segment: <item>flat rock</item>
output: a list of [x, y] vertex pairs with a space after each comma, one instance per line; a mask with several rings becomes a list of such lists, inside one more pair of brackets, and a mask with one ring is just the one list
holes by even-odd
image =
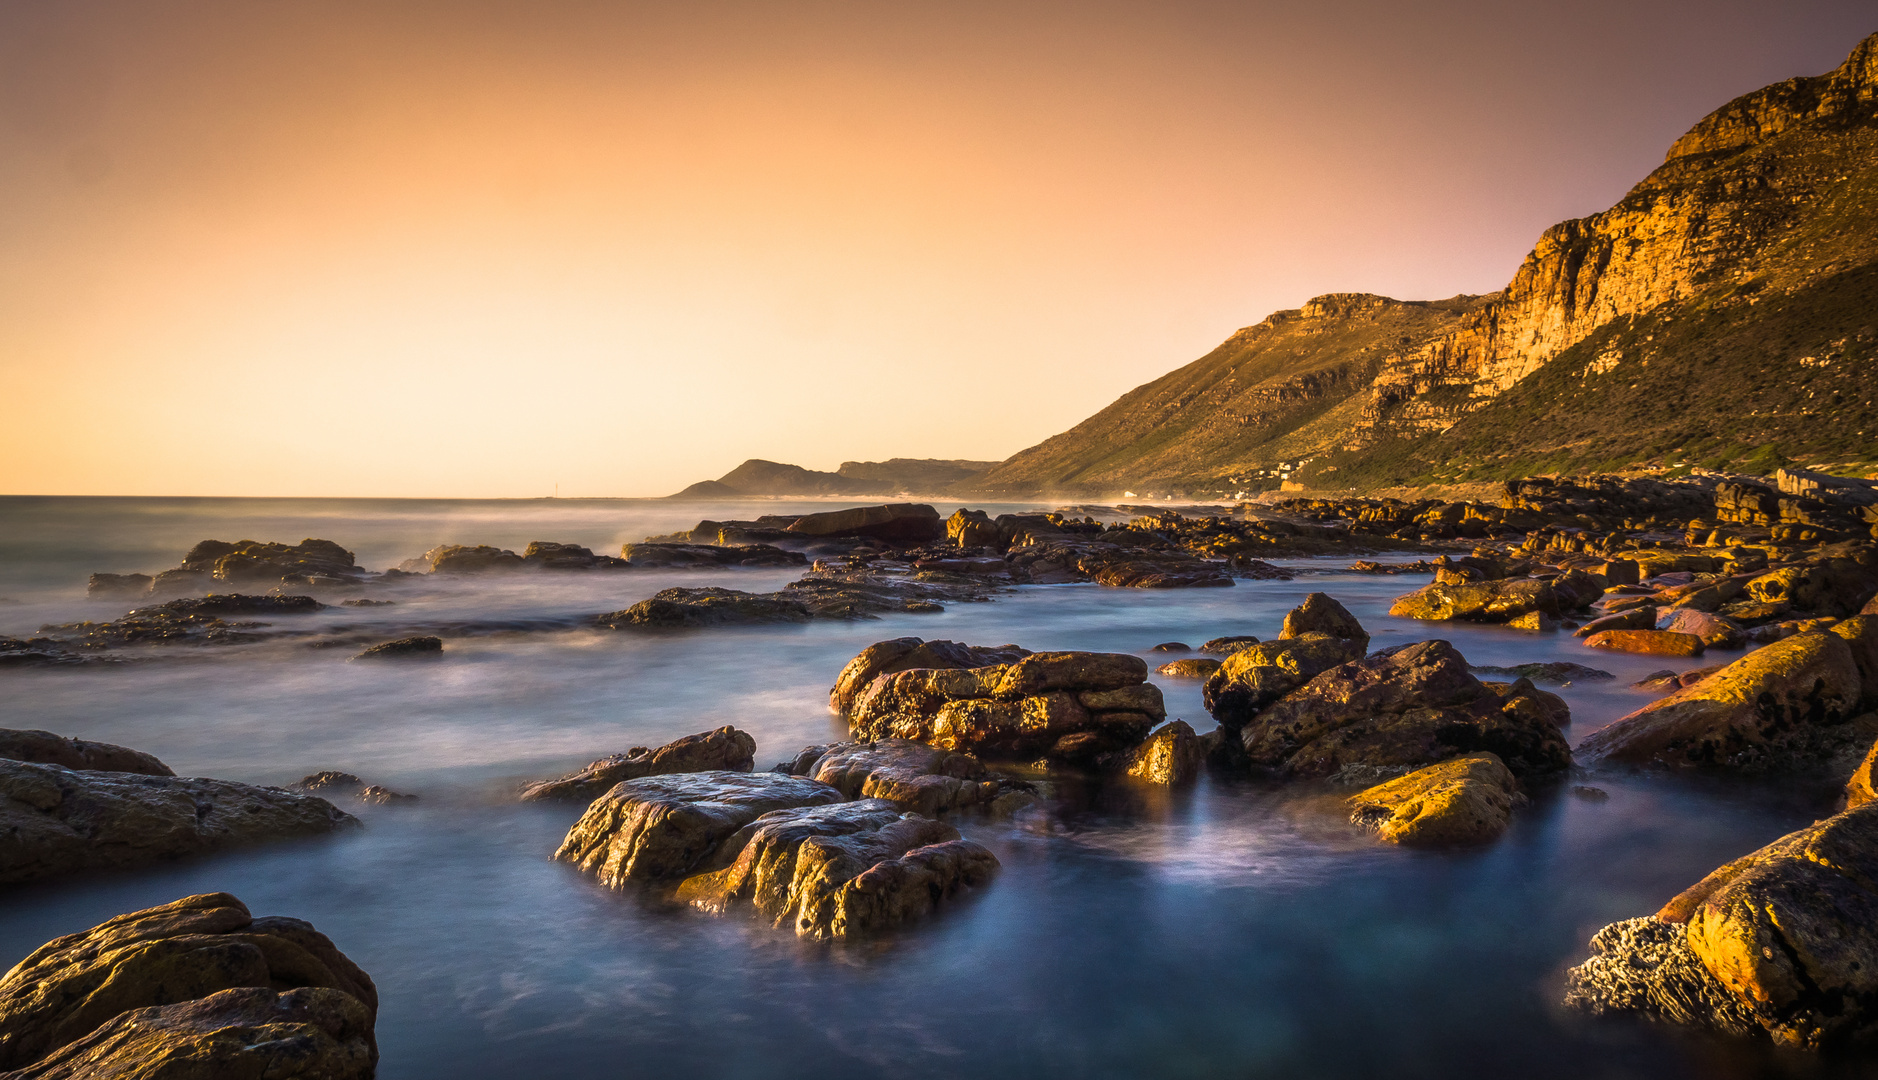
[[420, 557], [419, 563], [433, 573], [446, 575], [483, 573], [519, 569], [525, 565], [525, 559], [512, 551], [487, 545], [462, 545], [448, 544], [433, 548]]
[[[223, 892], [197, 895], [111, 919], [91, 929], [46, 943], [0, 978], [0, 1068], [16, 1069], [40, 1062], [28, 1075], [177, 1075], [169, 1073], [85, 1072], [75, 1063], [134, 1062], [123, 1056], [127, 1044], [169, 1050], [169, 1042], [127, 1042], [123, 1019], [140, 1011], [174, 1006], [240, 987], [258, 988], [272, 1002], [276, 991], [320, 987], [351, 1002], [349, 1031], [368, 1055], [366, 1066], [377, 1058], [372, 1027], [379, 999], [371, 978], [308, 923], [287, 917], [254, 918], [239, 900]], [[245, 1072], [208, 1070], [191, 1076], [251, 1075]]]
[[756, 818], [770, 811], [831, 804], [844, 800], [839, 790], [808, 778], [770, 773], [711, 771], [650, 776], [619, 783], [595, 800], [570, 831], [553, 857], [596, 875], [603, 885], [617, 889], [683, 878], [714, 854], [720, 844]]
[[710, 771], [750, 772], [754, 766], [755, 740], [751, 735], [728, 725], [709, 732], [689, 735], [657, 748], [634, 747], [624, 754], [615, 754], [595, 761], [578, 771], [555, 780], [528, 785], [519, 796], [525, 801], [548, 800], [593, 800], [617, 784], [647, 776]]
[[622, 546], [622, 559], [635, 569], [672, 567], [719, 568], [741, 567], [746, 568], [806, 566], [809, 560], [805, 554], [762, 544], [744, 545], [682, 544], [676, 543], [629, 543]]
[[1229, 655], [1242, 649], [1260, 643], [1258, 637], [1246, 635], [1220, 637], [1208, 640], [1199, 647], [1200, 652], [1221, 656]]
[[1186, 679], [1208, 679], [1221, 668], [1222, 661], [1210, 658], [1189, 658], [1171, 661], [1161, 665], [1155, 669], [1156, 673], [1166, 677]]
[[244, 844], [322, 834], [358, 822], [321, 797], [221, 780], [81, 770], [0, 759], [0, 882], [24, 881], [89, 869], [127, 867]]
[[1678, 608], [1662, 614], [1655, 629], [1660, 631], [1689, 634], [1700, 639], [1705, 648], [1737, 649], [1746, 643], [1742, 628], [1730, 619], [1721, 615], [1689, 608]]
[[1703, 639], [1693, 634], [1651, 629], [1634, 630], [1608, 630], [1591, 635], [1584, 640], [1587, 647], [1648, 655], [1676, 657], [1697, 657], [1706, 649]]
[[1503, 675], [1529, 679], [1535, 682], [1568, 683], [1579, 680], [1607, 680], [1616, 678], [1613, 673], [1571, 662], [1546, 662], [1503, 666], [1474, 666], [1470, 669], [1477, 673]]
[[1437, 582], [1397, 599], [1389, 612], [1390, 616], [1429, 620], [1457, 620], [1496, 623], [1504, 623], [1531, 612], [1540, 612], [1555, 619], [1561, 614], [1559, 599], [1549, 582], [1537, 579], [1506, 579], [1500, 580], [1444, 583]]
[[1352, 822], [1375, 830], [1384, 841], [1411, 846], [1451, 846], [1483, 843], [1496, 838], [1508, 825], [1518, 792], [1517, 781], [1496, 754], [1480, 753], [1446, 760], [1367, 789], [1348, 800]]
[[1757, 650], [1695, 684], [1657, 700], [1595, 732], [1580, 745], [1585, 754], [1619, 764], [1675, 767], [1718, 766], [1753, 769], [1798, 767], [1863, 751], [1878, 735], [1878, 725], [1857, 717], [1861, 693], [1861, 679], [1849, 644], [1832, 633], [1814, 632], [1795, 636]]
[[353, 660], [384, 660], [440, 657], [444, 651], [443, 639], [435, 636], [413, 636], [384, 642], [369, 647], [354, 656]]
[[41, 730], [0, 729], [0, 758], [32, 763], [58, 765], [69, 769], [132, 773], [156, 776], [175, 776], [170, 768], [152, 755], [120, 746], [65, 737]]
[[733, 625], [753, 625], [806, 622], [812, 618], [808, 605], [801, 599], [772, 594], [755, 594], [720, 588], [669, 588], [624, 610], [600, 616], [595, 620], [601, 625], [615, 629], [670, 629]]

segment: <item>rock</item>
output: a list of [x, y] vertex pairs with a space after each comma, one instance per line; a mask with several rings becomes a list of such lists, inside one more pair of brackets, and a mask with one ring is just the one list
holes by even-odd
[[419, 560], [428, 567], [432, 574], [463, 574], [518, 569], [524, 565], [523, 558], [508, 550], [485, 545], [441, 545], [426, 552]]
[[396, 793], [380, 786], [365, 784], [358, 776], [338, 771], [322, 771], [304, 777], [290, 786], [296, 789], [316, 793], [326, 798], [339, 797], [355, 798], [373, 805], [386, 805], [396, 803], [417, 801], [418, 796]]
[[1755, 769], [1789, 767], [1845, 755], [1853, 742], [1860, 752], [1878, 736], [1878, 721], [1852, 723], [1861, 695], [1859, 673], [1848, 643], [1831, 633], [1813, 632], [1789, 638], [1751, 653], [1701, 681], [1647, 705], [1591, 735], [1581, 746], [1582, 752], [1618, 764], [1678, 767], [1715, 766]]
[[904, 739], [885, 739], [806, 748], [789, 766], [778, 766], [778, 771], [807, 776], [837, 789], [848, 799], [884, 799], [903, 809], [930, 816], [949, 810], [990, 803], [1013, 786], [988, 778], [984, 765], [976, 757]]
[[1652, 605], [1645, 604], [1620, 612], [1588, 620], [1574, 631], [1574, 637], [1585, 638], [1607, 631], [1618, 630], [1642, 630], [1655, 629], [1658, 610]]
[[650, 776], [619, 783], [595, 800], [570, 831], [553, 857], [596, 875], [602, 884], [615, 889], [685, 877], [714, 854], [720, 844], [758, 817], [771, 811], [843, 802], [839, 790], [808, 778], [768, 773], [709, 771]]
[[357, 660], [373, 660], [411, 658], [432, 658], [441, 656], [444, 650], [443, 639], [433, 636], [413, 636], [385, 642], [369, 647], [350, 659]]
[[397, 601], [381, 600], [366, 598], [355, 598], [341, 601], [342, 606], [358, 608], [391, 606], [395, 606]]
[[949, 541], [960, 548], [1003, 548], [1003, 543], [998, 529], [983, 511], [961, 509], [946, 521], [946, 536]]
[[1168, 677], [1177, 678], [1208, 679], [1221, 668], [1223, 662], [1210, 658], [1189, 658], [1169, 662], [1161, 665], [1155, 669], [1156, 673]]
[[1530, 612], [1539, 612], [1556, 619], [1561, 614], [1558, 598], [1549, 582], [1536, 579], [1508, 579], [1502, 580], [1455, 583], [1435, 583], [1397, 599], [1389, 611], [1390, 616], [1429, 620], [1457, 620], [1483, 622], [1507, 622]]
[[1705, 648], [1735, 649], [1743, 646], [1745, 642], [1741, 627], [1723, 616], [1684, 607], [1665, 613], [1660, 619], [1656, 629], [1660, 631], [1693, 635], [1700, 639]]
[[1507, 827], [1518, 791], [1517, 781], [1499, 758], [1490, 752], [1452, 758], [1367, 789], [1348, 800], [1352, 822], [1376, 830], [1381, 840], [1411, 846], [1445, 846], [1484, 843], [1497, 837]]
[[685, 736], [655, 749], [638, 747], [594, 761], [580, 770], [556, 780], [530, 784], [519, 796], [524, 801], [553, 800], [594, 800], [618, 783], [647, 776], [714, 771], [750, 773], [754, 765], [755, 741], [751, 735], [728, 725], [712, 731]]
[[1221, 726], [1233, 731], [1245, 726], [1263, 708], [1327, 670], [1362, 656], [1362, 651], [1353, 641], [1321, 634], [1254, 644], [1229, 655], [1203, 687], [1203, 702]]
[[809, 621], [812, 616], [808, 606], [802, 600], [775, 595], [753, 594], [718, 588], [672, 588], [664, 590], [630, 608], [597, 617], [597, 624], [614, 629], [671, 629], [731, 625], [755, 625]]
[[[1596, 1011], [1637, 1011], [1734, 1032], [1760, 1031], [1783, 1045], [1814, 1049], [1871, 1037], [1878, 1021], [1878, 839], [1878, 804], [1866, 804], [1803, 828], [1719, 869], [1669, 902], [1650, 920], [1633, 920], [1623, 931], [1606, 928], [1592, 944], [1599, 955], [1572, 972], [1569, 1002]], [[1669, 926], [1686, 925], [1681, 938]]]
[[1850, 558], [1828, 558], [1810, 565], [1782, 568], [1747, 581], [1746, 590], [1757, 601], [1782, 604], [1821, 615], [1842, 618], [1858, 613], [1863, 605], [1877, 594], [1878, 574]]
[[838, 805], [776, 811], [759, 817], [723, 846], [735, 859], [722, 869], [689, 878], [679, 886], [677, 897], [717, 914], [746, 903], [774, 926], [790, 925], [799, 937], [823, 940], [844, 939], [889, 929], [926, 916], [946, 898], [967, 887], [984, 884], [998, 871], [998, 861], [987, 848], [961, 838], [952, 826], [914, 814], [902, 814], [897, 804], [870, 799]]
[[1611, 586], [1636, 585], [1641, 580], [1639, 572], [1640, 568], [1637, 562], [1631, 559], [1616, 559], [1600, 564], [1594, 572], [1605, 579]]
[[1029, 651], [1013, 645], [994, 647], [974, 646], [943, 640], [927, 642], [917, 637], [904, 637], [876, 643], [865, 649], [845, 666], [830, 693], [830, 708], [844, 716], [851, 708], [856, 697], [879, 675], [918, 668], [939, 669], [966, 669], [1010, 663], [1029, 655]]
[[1830, 627], [1830, 632], [1847, 642], [1860, 676], [1861, 686], [1860, 711], [1878, 711], [1878, 616], [1858, 615], [1844, 620]]
[[54, 641], [95, 649], [126, 645], [233, 644], [256, 640], [261, 636], [247, 631], [267, 624], [248, 622], [232, 623], [222, 620], [221, 615], [301, 615], [315, 613], [326, 606], [309, 596], [264, 596], [240, 594], [215, 594], [204, 597], [175, 599], [162, 604], [136, 608], [116, 620], [104, 623], [88, 622], [41, 626], [41, 632], [51, 636]]
[[1597, 633], [1584, 640], [1587, 647], [1650, 655], [1678, 657], [1699, 657], [1705, 649], [1703, 639], [1692, 634], [1654, 630], [1612, 630]]
[[1258, 637], [1241, 635], [1210, 639], [1201, 646], [1199, 651], [1215, 655], [1226, 656], [1245, 648], [1259, 643]]
[[46, 731], [0, 729], [0, 758], [16, 761], [63, 766], [67, 769], [130, 773], [155, 776], [175, 776], [170, 768], [152, 755], [124, 747], [64, 737]]
[[1579, 680], [1606, 680], [1616, 678], [1609, 672], [1570, 662], [1536, 662], [1503, 667], [1489, 666], [1474, 666], [1470, 669], [1476, 673], [1504, 675], [1528, 679], [1536, 682], [1567, 683]]
[[[322, 999], [350, 1013], [349, 1037], [365, 1055], [366, 1072], [337, 1074], [367, 1076], [377, 1053], [372, 1029], [379, 998], [372, 979], [307, 922], [285, 917], [254, 918], [238, 898], [213, 892], [116, 917], [85, 931], [46, 943], [0, 978], [0, 1068], [16, 1069], [39, 1063], [30, 1076], [262, 1076], [261, 1072], [224, 1071], [211, 1066], [198, 1072], [85, 1070], [112, 1060], [119, 1068], [152, 1062], [128, 1055], [127, 1044], [173, 1053], [173, 1046], [140, 1010], [162, 1012], [245, 986], [272, 1004], [277, 990], [306, 995], [311, 988], [346, 1000]], [[210, 1056], [227, 1067], [239, 1064], [245, 1045], [235, 1041], [230, 1057]]]
[[1844, 787], [1845, 809], [1852, 809], [1878, 800], [1878, 788], [1873, 785], [1878, 777], [1878, 740], [1872, 747], [1854, 770]]
[[249, 843], [322, 834], [357, 821], [318, 797], [220, 780], [92, 771], [0, 759], [0, 882], [20, 882], [88, 869], [127, 867]]
[[87, 664], [116, 662], [119, 658], [76, 650], [59, 641], [46, 638], [26, 639], [0, 636], [0, 670], [16, 667], [65, 667]]
[[1197, 780], [1204, 768], [1208, 751], [1203, 741], [1188, 724], [1181, 720], [1173, 720], [1156, 729], [1141, 744], [1126, 752], [1118, 765], [1125, 774], [1139, 780], [1171, 787], [1188, 785]]
[[542, 541], [531, 541], [523, 552], [522, 559], [528, 565], [547, 570], [581, 570], [592, 569], [616, 564], [621, 561], [595, 555], [588, 547], [573, 544]]
[[1590, 786], [1579, 785], [1571, 788], [1572, 796], [1591, 802], [1604, 802], [1609, 800], [1609, 794], [1605, 790]]
[[88, 578], [87, 597], [108, 599], [123, 597], [140, 596], [148, 594], [153, 583], [153, 577], [143, 574], [124, 574], [94, 573]]
[[1250, 763], [1293, 777], [1326, 777], [1352, 766], [1422, 767], [1457, 756], [1484, 751], [1494, 752], [1515, 775], [1525, 777], [1554, 773], [1569, 766], [1572, 753], [1558, 729], [1570, 720], [1562, 700], [1534, 689], [1525, 679], [1500, 689], [1479, 681], [1468, 670], [1465, 658], [1446, 641], [1426, 641], [1398, 647], [1328, 669], [1260, 711], [1239, 733]]
[[707, 568], [744, 567], [748, 568], [806, 566], [809, 560], [803, 553], [786, 550], [769, 545], [712, 545], [661, 543], [629, 543], [622, 546], [622, 557], [632, 568], [675, 567], [703, 567]]
[[1531, 611], [1509, 620], [1507, 624], [1510, 628], [1535, 632], [1555, 632], [1559, 627], [1558, 622], [1543, 612]]
[[7, 1075], [24, 1080], [76, 1080], [103, 1077], [145, 1077], [166, 1080], [271, 1080], [298, 1077], [316, 1080], [372, 1080], [377, 1055], [370, 1012], [356, 999], [334, 989], [310, 988], [282, 992], [243, 987], [172, 1005], [128, 1011], [28, 1068]]
[[1149, 651], [1167, 653], [1181, 653], [1193, 651], [1190, 646], [1182, 642], [1165, 642], [1152, 647]]
[[1338, 601], [1324, 593], [1314, 592], [1307, 595], [1301, 603], [1286, 614], [1282, 626], [1280, 639], [1293, 639], [1315, 634], [1320, 634], [1359, 643], [1360, 650], [1366, 650], [1371, 636]]
[[891, 504], [804, 515], [789, 525], [787, 531], [794, 534], [816, 537], [864, 537], [899, 544], [922, 544], [938, 540], [946, 535], [946, 529], [935, 509], [927, 504]]

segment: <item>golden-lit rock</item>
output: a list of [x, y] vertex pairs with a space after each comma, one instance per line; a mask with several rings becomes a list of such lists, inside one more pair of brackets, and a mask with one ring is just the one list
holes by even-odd
[[1166, 786], [1184, 786], [1197, 780], [1204, 768], [1207, 750], [1204, 740], [1183, 720], [1173, 720], [1151, 733], [1145, 741], [1127, 753], [1123, 763], [1123, 772], [1136, 779]]
[[521, 800], [593, 800], [619, 783], [650, 775], [710, 771], [750, 772], [754, 764], [755, 742], [752, 736], [729, 725], [708, 732], [686, 736], [657, 748], [639, 747], [594, 761], [582, 769], [560, 779], [531, 784], [521, 792]]
[[1878, 787], [1874, 787], [1878, 777], [1878, 741], [1874, 741], [1873, 746], [1855, 768], [1844, 789], [1846, 809], [1852, 809], [1878, 800]]
[[1518, 791], [1517, 781], [1496, 754], [1480, 753], [1443, 761], [1367, 789], [1348, 800], [1353, 822], [1375, 830], [1384, 841], [1411, 846], [1450, 846], [1482, 843], [1494, 839], [1507, 827]]
[[1169, 678], [1194, 679], [1208, 679], [1221, 668], [1222, 662], [1212, 658], [1187, 658], [1168, 662], [1156, 668], [1156, 673]]
[[1587, 637], [1584, 642], [1587, 647], [1650, 655], [1677, 657], [1699, 657], [1706, 648], [1702, 638], [1692, 634], [1650, 629], [1629, 630], [1606, 630]]
[[1509, 579], [1458, 583], [1436, 583], [1398, 598], [1390, 609], [1390, 616], [1435, 621], [1452, 620], [1503, 623], [1535, 611], [1555, 619], [1560, 615], [1559, 601], [1550, 583], [1539, 579]]
[[845, 798], [885, 800], [904, 810], [929, 815], [969, 806], [988, 804], [1010, 789], [1008, 785], [990, 777], [981, 761], [974, 756], [901, 738], [806, 747], [792, 762], [777, 766], [775, 771], [807, 776], [837, 789]]

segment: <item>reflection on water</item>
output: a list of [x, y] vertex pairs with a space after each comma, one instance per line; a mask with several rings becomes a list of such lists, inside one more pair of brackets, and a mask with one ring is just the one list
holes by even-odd
[[[122, 874], [38, 884], [0, 895], [0, 962], [12, 962], [49, 938], [194, 891], [230, 890], [257, 911], [309, 918], [374, 975], [382, 991], [380, 1076], [950, 1076], [982, 1070], [1041, 1076], [1450, 1076], [1498, 1070], [1538, 1077], [1785, 1075], [1799, 1066], [1762, 1048], [1558, 1015], [1556, 978], [1600, 924], [1648, 911], [1716, 866], [1829, 810], [1817, 787], [1615, 775], [1591, 777], [1608, 802], [1542, 790], [1500, 843], [1465, 854], [1381, 850], [1350, 829], [1321, 794], [1217, 777], [1186, 793], [1118, 787], [1084, 793], [1045, 821], [960, 823], [1005, 862], [999, 881], [926, 925], [880, 942], [827, 949], [736, 919], [716, 920], [629, 903], [546, 858], [581, 808], [514, 804], [512, 787], [610, 753], [730, 722], [757, 736], [760, 768], [836, 735], [824, 698], [839, 667], [866, 643], [902, 634], [1024, 646], [1139, 651], [1161, 641], [1276, 633], [1283, 612], [1314, 588], [1337, 595], [1384, 644], [1443, 635], [1478, 664], [1577, 659], [1619, 676], [1565, 687], [1576, 740], [1648, 699], [1625, 685], [1651, 670], [1699, 663], [1587, 653], [1568, 637], [1388, 619], [1388, 600], [1422, 581], [1327, 573], [1219, 590], [1127, 592], [1082, 585], [1031, 588], [934, 616], [673, 635], [565, 632], [458, 639], [443, 663], [371, 667], [289, 644], [207, 653], [109, 671], [7, 672], [5, 721], [139, 747], [189, 773], [276, 784], [327, 767], [423, 796], [416, 806], [358, 808], [368, 827], [346, 835]], [[575, 541], [596, 546], [752, 509], [723, 506], [397, 503], [202, 502], [127, 511], [92, 499], [0, 507], [6, 593], [28, 602], [0, 610], [0, 633], [85, 613], [83, 574], [95, 569], [156, 570], [202, 537], [339, 540], [382, 567], [439, 542]], [[593, 575], [450, 584], [398, 596], [399, 608], [323, 611], [314, 620], [560, 616], [617, 609], [672, 583], [707, 581], [773, 589], [790, 573]], [[1172, 714], [1208, 727], [1197, 683], [1160, 680]], [[1863, 1075], [1858, 1062], [1829, 1062], [1814, 1075]]]

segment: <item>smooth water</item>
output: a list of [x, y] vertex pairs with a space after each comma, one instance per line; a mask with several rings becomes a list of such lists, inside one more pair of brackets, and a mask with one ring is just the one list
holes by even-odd
[[[182, 773], [277, 784], [330, 767], [422, 798], [415, 806], [352, 807], [365, 829], [137, 871], [47, 882], [0, 892], [0, 965], [113, 915], [213, 889], [236, 893], [256, 912], [309, 918], [378, 982], [380, 1077], [549, 1076], [953, 1076], [978, 1072], [1051, 1077], [1452, 1076], [1488, 1071], [1535, 1077], [1878, 1075], [1859, 1060], [1821, 1061], [1641, 1024], [1585, 1021], [1558, 1011], [1559, 979], [1600, 925], [1651, 911], [1717, 866], [1830, 811], [1830, 793], [1814, 785], [1613, 774], [1574, 778], [1610, 792], [1602, 803], [1542, 790], [1500, 841], [1480, 851], [1429, 853], [1380, 847], [1348, 825], [1321, 791], [1215, 778], [1181, 793], [1121, 784], [1082, 794], [1042, 821], [957, 823], [1004, 861], [995, 883], [904, 934], [857, 946], [812, 946], [748, 921], [645, 908], [547, 859], [582, 807], [516, 804], [513, 789], [608, 754], [729, 723], [757, 737], [759, 769], [840, 734], [825, 695], [841, 665], [871, 641], [908, 634], [1032, 648], [1146, 652], [1156, 642], [1276, 632], [1283, 613], [1314, 589], [1340, 598], [1383, 645], [1441, 635], [1479, 665], [1569, 659], [1615, 672], [1617, 680], [1567, 685], [1575, 740], [1649, 700], [1625, 685], [1651, 670], [1700, 664], [1588, 652], [1568, 636], [1389, 619], [1388, 601], [1426, 579], [1351, 575], [1307, 560], [1297, 581], [1147, 593], [1085, 585], [1029, 587], [932, 616], [662, 635], [567, 630], [455, 638], [441, 663], [369, 666], [291, 643], [175, 652], [125, 667], [0, 673], [0, 727], [33, 727], [150, 750]], [[581, 542], [600, 550], [697, 521], [812, 508], [786, 503], [3, 499], [0, 517], [0, 633], [25, 633], [44, 621], [110, 617], [126, 606], [83, 599], [87, 572], [165, 569], [197, 540], [333, 538], [379, 569], [441, 543]], [[385, 609], [328, 609], [295, 626], [550, 618], [614, 610], [678, 582], [774, 589], [794, 571], [594, 573], [426, 583]], [[1197, 683], [1158, 679], [1172, 714], [1208, 729]]]

